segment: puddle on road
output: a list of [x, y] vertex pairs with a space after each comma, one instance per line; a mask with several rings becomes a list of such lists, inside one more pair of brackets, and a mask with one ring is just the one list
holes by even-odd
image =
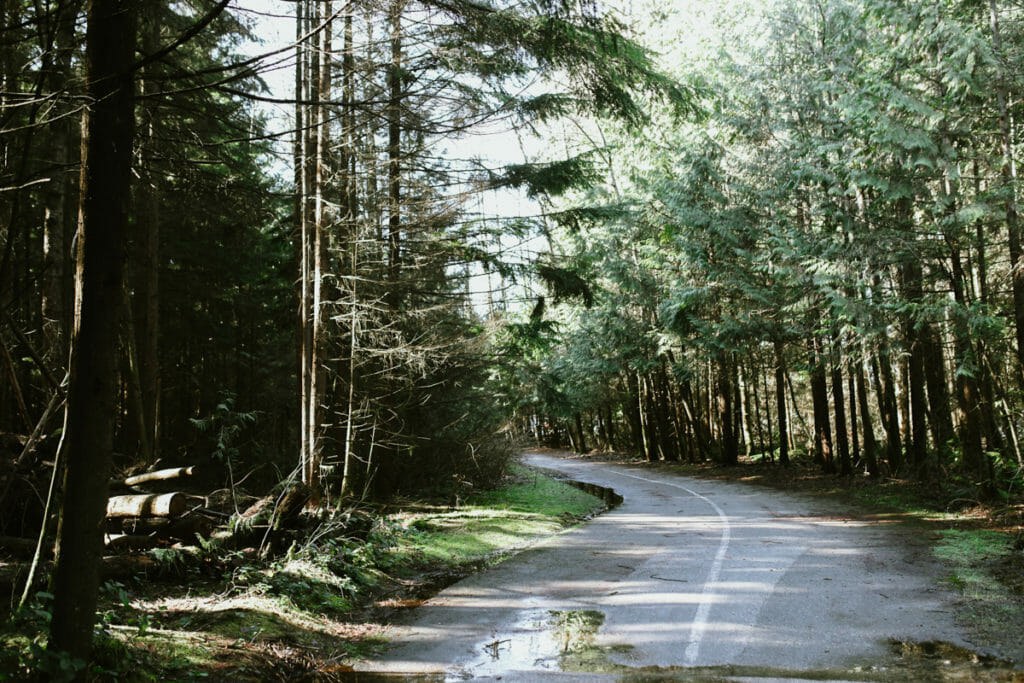
[[580, 670], [571, 666], [570, 661], [600, 650], [592, 643], [605, 618], [602, 612], [594, 610], [534, 610], [525, 613], [513, 630], [495, 636], [479, 646], [481, 655], [449, 673], [448, 680], [467, 679], [488, 676], [500, 676], [505, 673], [534, 671], [538, 673]]
[[951, 643], [939, 641], [909, 641], [889, 640], [889, 650], [897, 659], [890, 670], [899, 672], [909, 680], [960, 681], [1024, 681], [1024, 670], [1014, 667], [1013, 663], [993, 656], [980, 653]]
[[939, 683], [979, 682], [1024, 683], [1024, 671], [1005, 661], [949, 643], [939, 642], [887, 641], [892, 657], [885, 660], [847, 668], [797, 669], [751, 666], [669, 667], [633, 667], [612, 661], [612, 657], [628, 657], [633, 648], [626, 646], [599, 646], [593, 642], [605, 618], [602, 612], [590, 610], [565, 611], [535, 610], [524, 615], [517, 629], [480, 645], [480, 656], [465, 665], [442, 674], [395, 674], [351, 673], [339, 680], [369, 683], [376, 681], [415, 681], [437, 683], [485, 678], [499, 679], [508, 674], [521, 681], [525, 675], [544, 680], [544, 673], [601, 675], [626, 683], [646, 681], [688, 681], [701, 683], [770, 680], [815, 681], [859, 681], [885, 683], [924, 681]]

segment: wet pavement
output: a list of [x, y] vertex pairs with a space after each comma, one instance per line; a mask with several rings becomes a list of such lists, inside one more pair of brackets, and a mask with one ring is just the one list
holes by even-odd
[[894, 643], [942, 643], [948, 652], [962, 652], [966, 667], [984, 660], [954, 621], [956, 596], [941, 585], [941, 568], [933, 563], [921, 539], [908, 529], [852, 519], [818, 501], [736, 483], [693, 479], [627, 466], [527, 454], [526, 463], [615, 491], [624, 501], [609, 512], [446, 589], [393, 628], [391, 648], [377, 660], [359, 663], [360, 679], [455, 680], [480, 679], [525, 680], [562, 679], [657, 680], [665, 676], [680, 680], [916, 680], [895, 653]]

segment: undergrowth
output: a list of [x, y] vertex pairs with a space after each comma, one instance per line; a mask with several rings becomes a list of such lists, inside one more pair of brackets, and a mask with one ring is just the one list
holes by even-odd
[[278, 556], [263, 558], [256, 548], [231, 550], [210, 541], [190, 550], [162, 550], [155, 554], [149, 575], [103, 585], [92, 662], [64, 661], [45, 650], [52, 596], [41, 592], [28, 609], [7, 619], [0, 630], [0, 680], [71, 680], [77, 676], [103, 680], [265, 680], [271, 671], [275, 678], [299, 678], [311, 671], [343, 671], [347, 660], [367, 654], [382, 644], [381, 628], [352, 618], [355, 611], [372, 604], [377, 595], [416, 581], [417, 573], [463, 568], [476, 562], [490, 563], [509, 551], [556, 532], [602, 506], [598, 499], [540, 474], [516, 466], [500, 488], [474, 492], [455, 506], [416, 501], [400, 511], [344, 510], [320, 519]]

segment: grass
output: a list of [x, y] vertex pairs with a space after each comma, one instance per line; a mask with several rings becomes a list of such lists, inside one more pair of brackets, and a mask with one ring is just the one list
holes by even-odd
[[938, 532], [938, 540], [933, 550], [934, 554], [951, 568], [947, 581], [962, 593], [964, 609], [958, 614], [962, 621], [987, 642], [1018, 630], [1024, 616], [1019, 590], [1009, 578], [1020, 579], [1020, 562], [1011, 544], [1011, 539], [1005, 532], [982, 529], [951, 529]]
[[394, 550], [396, 556], [416, 564], [428, 563], [455, 566], [484, 559], [492, 555], [521, 548], [541, 537], [553, 534], [603, 506], [597, 498], [549, 477], [514, 465], [509, 483], [495, 491], [481, 491], [469, 497], [465, 504], [453, 510], [425, 507], [397, 513], [392, 518], [409, 531], [402, 536]]

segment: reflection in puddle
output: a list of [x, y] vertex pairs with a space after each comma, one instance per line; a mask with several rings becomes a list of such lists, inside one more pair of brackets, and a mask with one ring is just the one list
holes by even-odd
[[525, 612], [513, 630], [495, 635], [479, 646], [479, 655], [461, 667], [449, 672], [448, 680], [459, 680], [468, 677], [493, 676], [514, 671], [556, 672], [563, 670], [563, 661], [568, 657], [578, 655], [592, 648], [593, 639], [604, 620], [604, 613], [593, 610], [576, 610], [562, 611], [539, 609]]

